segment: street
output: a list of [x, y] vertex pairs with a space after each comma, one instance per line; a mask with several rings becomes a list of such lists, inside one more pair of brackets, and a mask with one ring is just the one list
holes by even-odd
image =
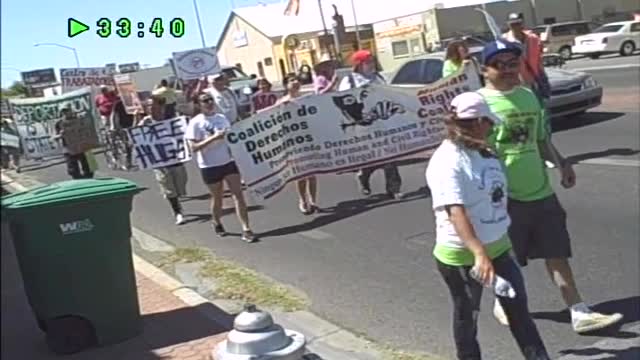
[[[136, 227], [180, 247], [203, 246], [304, 292], [312, 299], [311, 310], [320, 316], [375, 340], [403, 349], [424, 351], [453, 359], [450, 297], [431, 256], [435, 233], [430, 199], [425, 190], [425, 163], [402, 166], [403, 189], [409, 196], [402, 200], [390, 200], [376, 195], [384, 190], [382, 171], [376, 172], [372, 179], [373, 196], [361, 197], [352, 174], [319, 177], [319, 204], [325, 211], [306, 217], [299, 212], [293, 185], [261, 206], [252, 206], [251, 221], [262, 241], [251, 246], [233, 237], [217, 238], [209, 225], [209, 200], [197, 169], [189, 163], [189, 195], [196, 197], [184, 203], [187, 225], [174, 227], [169, 207], [161, 196], [151, 172], [108, 172], [102, 156], [97, 156], [101, 162], [101, 173], [130, 179], [149, 189], [136, 197], [132, 219]], [[625, 317], [622, 329], [582, 337], [573, 332], [558, 290], [552, 285], [541, 262], [534, 262], [524, 269], [531, 311], [552, 357], [575, 355], [585, 359], [589, 356], [614, 356], [596, 358], [637, 359], [640, 355], [640, 285], [638, 281], [640, 270], [639, 248], [640, 114], [639, 55], [628, 58], [606, 57], [596, 60], [578, 59], [568, 62], [567, 69], [616, 66], [616, 69], [588, 70], [604, 88], [603, 104], [583, 115], [554, 121], [554, 142], [562, 154], [576, 162], [577, 186], [570, 190], [561, 189], [555, 169], [551, 169], [557, 194], [566, 210], [573, 243], [573, 264], [577, 283], [586, 302], [603, 312], [622, 312]], [[515, 359], [521, 356], [507, 329], [500, 326], [492, 317], [493, 296], [485, 292], [479, 323], [479, 338], [486, 359]], [[47, 183], [67, 179], [64, 164], [59, 160], [24, 169], [25, 173]], [[228, 230], [235, 233], [240, 229], [229, 200], [223, 220]], [[616, 347], [617, 341], [630, 345]], [[630, 64], [637, 67], [620, 67]]]

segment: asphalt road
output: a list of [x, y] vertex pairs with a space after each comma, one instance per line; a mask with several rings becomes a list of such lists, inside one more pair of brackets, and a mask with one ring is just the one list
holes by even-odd
[[[339, 324], [400, 348], [426, 351], [453, 359], [449, 296], [430, 255], [435, 235], [429, 197], [424, 190], [424, 163], [402, 167], [403, 189], [411, 196], [401, 201], [386, 200], [376, 196], [364, 198], [358, 194], [356, 183], [351, 175], [323, 176], [319, 179], [320, 203], [326, 212], [307, 217], [299, 213], [293, 188], [280, 194], [262, 206], [254, 206], [250, 216], [255, 230], [263, 235], [260, 243], [248, 245], [233, 237], [218, 240], [209, 227], [208, 200], [197, 171], [189, 164], [189, 193], [196, 198], [184, 203], [189, 223], [179, 228], [173, 225], [168, 206], [158, 193], [152, 174], [148, 172], [114, 173], [150, 188], [136, 197], [132, 217], [135, 226], [179, 246], [204, 246], [283, 282], [300, 288], [311, 297], [313, 311]], [[589, 113], [576, 118], [555, 121], [554, 141], [563, 153], [583, 163], [577, 166], [578, 185], [570, 191], [556, 186], [558, 196], [566, 209], [574, 247], [573, 265], [583, 297], [598, 310], [623, 312], [626, 319], [622, 329], [590, 336], [577, 336], [571, 329], [558, 292], [548, 280], [542, 264], [537, 262], [524, 269], [532, 312], [548, 348], [554, 358], [564, 354], [570, 359], [639, 358], [640, 310], [639, 202], [639, 103], [638, 68], [592, 72], [594, 76], [605, 88], [605, 104]], [[481, 346], [486, 359], [515, 359], [521, 357], [507, 330], [496, 323], [491, 314], [492, 296], [486, 293], [479, 322]], [[65, 180], [64, 165], [53, 163], [25, 170], [44, 181]], [[240, 230], [230, 207], [224, 221], [230, 231]], [[380, 172], [373, 177], [373, 191], [382, 192], [384, 182]], [[597, 61], [600, 66], [608, 63], [602, 59]]]

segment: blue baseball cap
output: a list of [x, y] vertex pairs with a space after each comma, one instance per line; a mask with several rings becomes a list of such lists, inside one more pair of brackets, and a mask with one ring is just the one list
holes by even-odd
[[484, 65], [488, 64], [489, 61], [495, 56], [501, 53], [512, 53], [517, 56], [520, 56], [522, 53], [522, 49], [520, 45], [516, 43], [500, 39], [487, 43], [483, 49], [482, 54], [482, 60]]

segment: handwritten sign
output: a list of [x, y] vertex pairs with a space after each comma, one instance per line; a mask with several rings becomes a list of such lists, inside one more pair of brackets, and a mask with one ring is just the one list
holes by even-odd
[[66, 93], [70, 91], [86, 87], [99, 86], [103, 85], [110, 86], [114, 86], [114, 82], [113, 78], [114, 72], [110, 69], [106, 67], [95, 67], [91, 68], [66, 68], [60, 69], [60, 77], [62, 85], [62, 91]]
[[63, 132], [63, 137], [66, 143], [66, 147], [70, 154], [79, 154], [98, 147], [100, 143], [93, 122], [83, 119], [75, 119], [71, 121], [62, 121], [61, 125]]
[[136, 85], [131, 77], [127, 74], [119, 74], [114, 76], [114, 81], [118, 90], [120, 96], [125, 107], [126, 112], [129, 114], [135, 114], [136, 110], [142, 110], [142, 104], [138, 94]]
[[137, 164], [140, 169], [147, 169], [163, 167], [177, 164], [191, 160], [191, 153], [184, 139], [184, 133], [187, 126], [187, 122], [185, 117], [178, 117], [169, 120], [159, 121], [154, 121], [142, 126], [133, 127], [127, 129], [128, 135], [133, 145], [133, 156]]

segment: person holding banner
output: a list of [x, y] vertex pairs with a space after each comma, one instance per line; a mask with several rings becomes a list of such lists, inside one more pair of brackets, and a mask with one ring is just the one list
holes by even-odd
[[175, 90], [169, 86], [167, 79], [162, 79], [158, 87], [152, 91], [152, 95], [156, 95], [164, 98], [165, 102], [164, 106], [165, 110], [164, 118], [168, 119], [176, 116], [176, 112], [177, 96]]
[[331, 59], [329, 55], [326, 54], [321, 57], [320, 62], [315, 65], [315, 71], [314, 86], [316, 94], [323, 94], [335, 90], [337, 84], [338, 78], [335, 70], [337, 64], [335, 60]]
[[[342, 79], [338, 89], [341, 91], [376, 83], [381, 84], [387, 83], [379, 73], [377, 63], [371, 52], [367, 50], [358, 50], [352, 55], [351, 60], [353, 68], [353, 72]], [[400, 199], [404, 198], [404, 194], [400, 192], [402, 181], [397, 165], [392, 163], [382, 165], [384, 172], [386, 183], [386, 191], [389, 196], [393, 198]], [[361, 192], [365, 195], [371, 195], [370, 180], [372, 173], [380, 167], [378, 166], [361, 169], [358, 173], [357, 178], [361, 187]]]
[[[299, 209], [302, 214], [307, 215], [312, 214], [318, 210], [316, 203], [317, 197], [317, 178], [314, 176], [310, 176], [296, 181], [296, 186], [299, 199]], [[286, 94], [278, 102], [278, 104], [285, 104], [294, 99], [302, 96], [301, 91], [301, 83], [299, 77], [294, 73], [289, 73], [282, 82], [286, 89]]]
[[52, 138], [61, 140], [63, 147], [63, 152], [67, 167], [68, 174], [74, 179], [84, 179], [93, 178], [94, 175], [86, 155], [85, 152], [75, 153], [71, 153], [67, 146], [67, 141], [65, 138], [65, 127], [71, 127], [73, 122], [80, 121], [68, 105], [60, 110], [60, 112], [63, 118], [55, 123], [55, 129], [56, 135]]
[[[186, 195], [187, 172], [183, 162], [176, 164], [154, 169], [155, 177], [162, 193], [169, 203], [174, 215], [176, 225], [182, 225], [184, 221], [183, 213], [179, 198]], [[154, 122], [172, 119], [167, 117], [165, 98], [154, 94], [148, 101], [149, 110], [149, 115], [144, 118], [137, 123], [138, 126], [146, 125]]]
[[426, 172], [426, 177], [431, 193], [437, 228], [436, 243], [433, 253], [440, 273], [449, 290], [453, 304], [453, 330], [458, 359], [482, 359], [477, 336], [477, 317], [480, 307], [483, 286], [491, 287], [497, 275], [511, 284], [512, 296], [495, 296], [512, 320], [510, 330], [525, 359], [532, 360], [545, 360], [550, 359], [528, 308], [525, 284], [520, 269], [509, 253], [511, 246], [508, 234], [510, 219], [507, 210], [507, 180], [501, 164], [485, 139], [493, 126], [500, 125], [501, 119], [492, 113], [481, 95], [473, 91], [456, 96], [451, 103], [452, 111], [445, 121], [447, 136], [430, 159]]
[[252, 95], [251, 100], [251, 112], [254, 114], [259, 111], [271, 107], [278, 101], [278, 97], [276, 93], [272, 92], [272, 84], [265, 78], [258, 78], [257, 83], [258, 91]]
[[115, 103], [118, 101], [118, 97], [114, 91], [105, 85], [100, 85], [100, 94], [97, 95], [95, 101], [96, 108], [97, 108], [102, 120], [102, 126], [109, 128], [109, 120], [111, 115], [114, 108]]
[[456, 40], [449, 43], [447, 47], [444, 64], [442, 70], [442, 77], [444, 78], [456, 73], [462, 69], [466, 63], [468, 63], [471, 61], [468, 47], [463, 40]]
[[[483, 72], [487, 85], [478, 91], [484, 96], [490, 108], [503, 122], [494, 128], [488, 139], [505, 165], [509, 190], [509, 204], [508, 209], [512, 222], [509, 228], [509, 234], [516, 257], [521, 266], [526, 266], [530, 259], [544, 259], [548, 274], [559, 289], [564, 300], [570, 311], [574, 332], [583, 333], [602, 329], [620, 322], [623, 316], [618, 313], [608, 315], [595, 312], [583, 302], [575, 283], [573, 272], [568, 260], [572, 255], [570, 236], [568, 232], [565, 211], [555, 195], [545, 165], [545, 161], [553, 162], [560, 172], [562, 187], [569, 189], [576, 185], [576, 175], [571, 164], [560, 155], [549, 137], [550, 131], [544, 109], [534, 92], [520, 83], [520, 70], [522, 49], [518, 44], [504, 40], [497, 40], [486, 45], [483, 50]], [[512, 323], [513, 319], [497, 301], [494, 305], [494, 315], [499, 322], [505, 325]]]
[[211, 196], [211, 210], [214, 230], [218, 236], [225, 236], [227, 233], [221, 222], [223, 200], [224, 180], [232, 193], [235, 204], [237, 217], [242, 225], [242, 239], [250, 243], [257, 240], [249, 225], [248, 208], [243, 194], [240, 174], [235, 162], [231, 156], [231, 152], [226, 142], [225, 135], [231, 126], [229, 120], [223, 115], [216, 112], [215, 100], [210, 93], [202, 93], [199, 97], [200, 107], [202, 112], [190, 121], [185, 134], [185, 138], [188, 142], [192, 152], [196, 154], [197, 164], [200, 169], [203, 181], [207, 187]]
[[223, 72], [211, 76], [212, 82], [212, 87], [204, 91], [209, 93], [215, 101], [215, 104], [219, 112], [225, 116], [232, 124], [239, 120], [238, 105], [238, 101], [235, 94], [227, 85], [227, 80]]

